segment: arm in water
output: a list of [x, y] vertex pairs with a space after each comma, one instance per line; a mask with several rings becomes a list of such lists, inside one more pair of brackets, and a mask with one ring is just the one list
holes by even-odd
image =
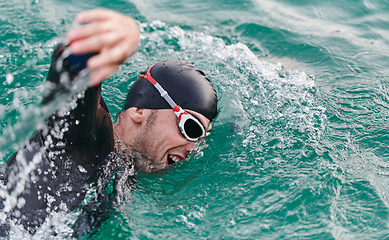
[[[84, 92], [78, 93], [75, 99], [68, 103], [68, 108], [61, 108], [47, 120], [47, 126], [36, 132], [27, 145], [12, 156], [7, 163], [7, 168], [2, 175], [3, 183], [7, 188], [3, 188], [1, 194], [3, 205], [0, 211], [1, 220], [6, 221], [13, 220], [33, 232], [35, 228], [43, 223], [50, 211], [67, 210], [74, 210], [83, 199], [98, 165], [104, 160], [113, 148], [112, 122], [107, 108], [100, 95], [102, 81], [111, 74], [130, 56], [137, 50], [139, 42], [139, 31], [133, 19], [109, 10], [97, 9], [78, 14], [76, 20], [81, 23], [89, 23], [69, 32], [67, 37], [71, 42], [69, 49], [73, 55], [98, 53], [89, 58], [86, 65], [91, 72], [91, 86]], [[59, 71], [54, 64], [61, 53], [62, 46], [58, 46], [53, 55], [52, 64], [48, 74], [47, 81], [51, 87], [49, 91], [44, 94], [43, 105], [48, 104], [57, 98], [57, 92], [67, 92], [68, 88], [61, 77], [61, 73], [67, 72], [70, 83], [78, 74], [78, 70], [73, 72], [65, 67]], [[2, 230], [6, 232], [7, 228], [3, 226]]]

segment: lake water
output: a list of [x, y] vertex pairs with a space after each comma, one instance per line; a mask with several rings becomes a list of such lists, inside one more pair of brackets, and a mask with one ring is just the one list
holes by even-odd
[[[53, 48], [66, 31], [72, 28], [74, 16], [81, 11], [98, 7], [109, 8], [134, 17], [141, 25], [142, 41], [139, 51], [122, 66], [103, 86], [103, 95], [114, 118], [121, 109], [130, 85], [147, 66], [164, 59], [177, 58], [189, 61], [205, 71], [217, 90], [219, 98], [219, 112], [205, 146], [187, 160], [168, 170], [155, 174], [137, 174], [137, 185], [127, 206], [97, 229], [97, 233], [91, 239], [389, 239], [389, 1], [385, 0], [277, 0], [164, 0], [120, 1], [0, 0], [0, 155], [4, 162], [43, 122], [40, 106], [42, 88], [48, 69]], [[68, 235], [66, 219], [72, 219], [72, 215], [55, 215], [32, 237], [15, 226], [11, 238], [62, 239]]]

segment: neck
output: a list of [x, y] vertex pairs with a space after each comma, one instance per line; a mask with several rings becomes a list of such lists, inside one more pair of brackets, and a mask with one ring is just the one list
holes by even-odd
[[117, 124], [115, 124], [113, 129], [115, 145], [114, 144], [115, 149], [119, 149], [123, 151], [126, 148], [125, 145], [122, 140], [122, 131], [118, 130]]
[[114, 144], [114, 148], [123, 152], [131, 156], [132, 150], [132, 146], [134, 143], [134, 139], [135, 129], [131, 128], [132, 127], [123, 128], [123, 126], [127, 126], [130, 124], [124, 123], [120, 124], [120, 121], [113, 126], [114, 139], [115, 143]]
[[138, 173], [139, 171], [146, 172], [147, 172], [147, 169], [143, 166], [145, 163], [148, 158], [142, 154], [142, 152], [138, 150], [135, 146], [129, 145], [123, 142], [120, 136], [121, 136], [122, 131], [121, 131], [114, 127], [115, 152], [122, 160], [127, 159], [128, 162], [129, 161], [133, 161], [135, 164], [135, 169]]

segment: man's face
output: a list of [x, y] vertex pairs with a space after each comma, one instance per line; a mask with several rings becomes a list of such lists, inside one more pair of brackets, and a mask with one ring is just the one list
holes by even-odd
[[[133, 151], [133, 157], [135, 161], [136, 169], [143, 172], [151, 172], [165, 168], [172, 164], [183, 160], [187, 158], [191, 151], [195, 150], [195, 142], [187, 140], [181, 133], [176, 123], [176, 116], [172, 109], [164, 109], [162, 110], [156, 110], [151, 113], [145, 125], [140, 132], [135, 138], [131, 147]], [[186, 110], [189, 113], [196, 117], [201, 122], [206, 130], [210, 122], [206, 117], [194, 111]]]

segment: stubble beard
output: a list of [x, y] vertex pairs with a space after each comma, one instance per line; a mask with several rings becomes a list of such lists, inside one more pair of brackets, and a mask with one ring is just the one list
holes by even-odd
[[157, 110], [152, 110], [152, 111], [147, 120], [146, 125], [144, 129], [141, 133], [136, 136], [133, 142], [130, 146], [125, 147], [125, 153], [129, 156], [134, 160], [135, 164], [135, 170], [138, 172], [144, 172], [149, 173], [164, 168], [164, 163], [157, 162], [156, 157], [158, 153], [148, 147], [151, 145], [149, 144], [152, 139], [155, 139], [154, 124], [156, 117]]

